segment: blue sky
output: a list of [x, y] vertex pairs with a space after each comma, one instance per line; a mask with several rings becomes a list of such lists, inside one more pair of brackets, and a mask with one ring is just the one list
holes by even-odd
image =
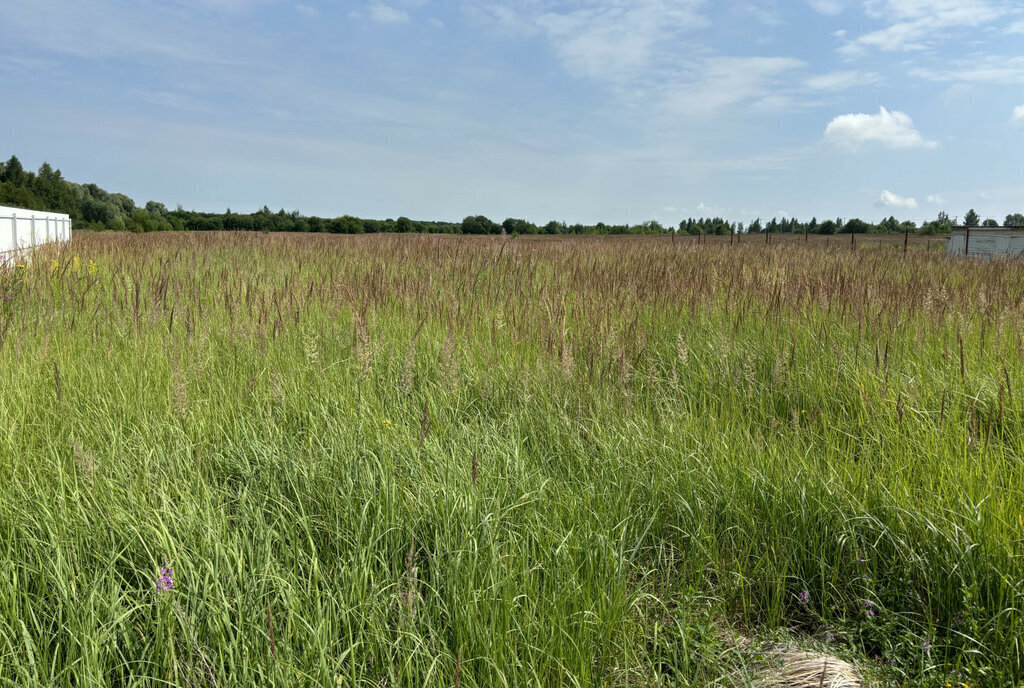
[[468, 214], [546, 220], [675, 223], [686, 216], [719, 215], [742, 221], [773, 216], [932, 219], [941, 209], [960, 217], [973, 206], [986, 218], [1024, 210], [1024, 2], [1017, 0], [390, 0], [363, 2], [332, 0], [4, 0], [0, 5], [0, 90], [0, 157], [16, 153], [29, 168], [50, 160], [69, 178], [148, 200], [206, 210], [252, 211], [264, 204], [310, 214], [457, 220]]

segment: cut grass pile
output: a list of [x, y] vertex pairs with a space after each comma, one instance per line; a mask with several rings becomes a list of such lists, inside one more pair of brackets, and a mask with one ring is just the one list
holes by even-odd
[[1024, 263], [955, 261], [932, 251], [788, 243], [676, 243], [663, 239], [528, 239], [79, 233], [71, 246], [0, 278], [0, 685], [19, 686], [653, 686], [743, 683], [730, 633], [790, 633], [877, 668], [882, 680], [923, 685], [1016, 686], [1024, 677], [1024, 495], [1024, 322]]

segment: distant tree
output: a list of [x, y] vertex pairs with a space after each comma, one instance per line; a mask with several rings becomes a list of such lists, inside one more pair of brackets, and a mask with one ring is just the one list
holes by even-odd
[[462, 223], [462, 231], [466, 234], [496, 234], [500, 231], [501, 226], [482, 215], [476, 216], [467, 216]]
[[899, 231], [902, 232], [916, 233], [918, 229], [917, 224], [913, 221], [908, 220], [901, 223], [900, 222]]
[[835, 221], [830, 219], [823, 222], [819, 225], [818, 232], [823, 235], [833, 235], [837, 233], [839, 227]]
[[523, 219], [511, 218], [505, 218], [505, 221], [501, 224], [501, 228], [505, 230], [507, 234], [537, 234], [538, 228], [533, 224]]
[[544, 233], [551, 235], [560, 234], [564, 233], [565, 229], [565, 224], [557, 221], [552, 220], [544, 226]]
[[1004, 222], [1004, 226], [1009, 227], [1024, 227], [1024, 214], [1020, 213], [1007, 214]]
[[865, 234], [871, 231], [872, 227], [866, 222], [858, 218], [853, 218], [846, 222], [843, 228], [843, 233], [848, 233]]
[[901, 228], [899, 223], [894, 216], [891, 216], [883, 221], [877, 226], [880, 233], [897, 233], [901, 231]]
[[402, 215], [396, 220], [395, 227], [396, 231], [400, 233], [410, 233], [416, 230], [411, 219]]
[[949, 232], [952, 228], [953, 222], [947, 213], [943, 211], [938, 214], [936, 219], [921, 226], [920, 233], [930, 235], [944, 234]]
[[364, 222], [358, 218], [348, 215], [346, 215], [339, 218], [332, 220], [328, 223], [328, 231], [336, 233], [351, 234], [361, 234], [365, 232]]
[[0, 170], [0, 182], [8, 182], [16, 186], [21, 186], [24, 184], [25, 172], [21, 162], [14, 154], [10, 159], [4, 164]]
[[963, 226], [968, 227], [975, 227], [979, 226], [981, 219], [976, 211], [972, 207], [967, 213], [964, 218]]
[[985, 220], [982, 224], [983, 227], [990, 228], [994, 228], [999, 226], [998, 222], [994, 219], [989, 218]]

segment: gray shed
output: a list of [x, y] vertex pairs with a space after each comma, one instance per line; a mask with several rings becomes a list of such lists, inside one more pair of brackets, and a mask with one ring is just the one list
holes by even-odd
[[951, 256], [964, 255], [972, 257], [992, 258], [1001, 257], [1018, 257], [1024, 254], [1024, 227], [954, 227], [947, 245], [947, 254]]

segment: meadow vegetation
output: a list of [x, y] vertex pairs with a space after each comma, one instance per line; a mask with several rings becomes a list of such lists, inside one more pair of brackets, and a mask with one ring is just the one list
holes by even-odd
[[924, 245], [870, 244], [851, 251], [848, 241], [673, 242], [671, 238], [529, 238], [80, 232], [71, 244], [0, 277], [0, 686], [636, 686], [743, 685], [754, 678], [753, 639], [787, 639], [856, 660], [876, 680], [893, 684], [1015, 687], [1024, 679], [1024, 432], [1024, 262], [954, 260]]

